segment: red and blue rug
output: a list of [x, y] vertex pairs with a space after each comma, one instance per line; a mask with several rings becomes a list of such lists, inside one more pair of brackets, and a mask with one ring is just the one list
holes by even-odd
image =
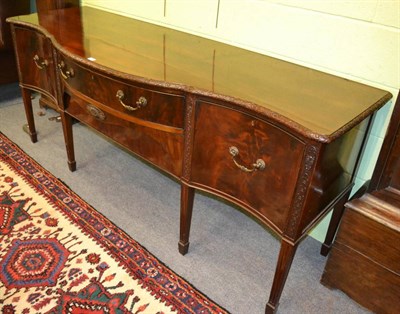
[[82, 314], [119, 313], [149, 313], [153, 314], [180, 313], [227, 313], [186, 281], [169, 269], [138, 243], [118, 228], [32, 159], [10, 140], [0, 133], [0, 310], [4, 313], [78, 313]]

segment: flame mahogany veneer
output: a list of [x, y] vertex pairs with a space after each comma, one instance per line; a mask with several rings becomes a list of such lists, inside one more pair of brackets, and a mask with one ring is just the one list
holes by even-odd
[[72, 134], [72, 119], [76, 119], [98, 130], [129, 150], [180, 180], [182, 188], [181, 197], [181, 217], [179, 251], [184, 255], [188, 250], [194, 191], [198, 189], [217, 195], [238, 205], [276, 233], [282, 241], [266, 313], [275, 313], [298, 243], [332, 208], [336, 208], [323, 249], [325, 255], [328, 251], [341, 215], [341, 208], [346, 200], [353, 184], [354, 174], [371, 116], [391, 98], [390, 93], [328, 74], [207, 39], [87, 7], [72, 7], [45, 10], [36, 14], [9, 19], [18, 58], [20, 80], [31, 139], [37, 141], [30, 96], [32, 90], [41, 92], [61, 114], [69, 167], [74, 171], [76, 166]]

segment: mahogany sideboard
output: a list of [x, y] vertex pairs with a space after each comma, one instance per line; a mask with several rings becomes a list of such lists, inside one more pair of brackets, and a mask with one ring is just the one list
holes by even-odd
[[[183, 254], [187, 253], [194, 195], [196, 189], [203, 190], [230, 201], [273, 230], [281, 239], [281, 246], [266, 312], [275, 313], [298, 243], [333, 207], [341, 209], [352, 187], [354, 174], [371, 116], [391, 98], [391, 94], [385, 91], [311, 69], [214, 41], [88, 7], [71, 7], [7, 19], [11, 24], [18, 60], [20, 80], [31, 139], [34, 143], [37, 139], [32, 111], [30, 91], [39, 91], [51, 100], [60, 112], [67, 151], [69, 169], [73, 171], [76, 167], [71, 120], [75, 119], [99, 131], [142, 158], [181, 181], [181, 213], [179, 251]], [[325, 252], [332, 241], [340, 215], [334, 215], [325, 245]]]

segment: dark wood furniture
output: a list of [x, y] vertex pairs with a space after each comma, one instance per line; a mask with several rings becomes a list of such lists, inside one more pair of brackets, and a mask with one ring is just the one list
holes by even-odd
[[[38, 19], [41, 26], [46, 27], [46, 25], [54, 23], [54, 18], [48, 18], [52, 16], [57, 15], [58, 10], [64, 9], [68, 8], [79, 7], [80, 0], [35, 0]], [[64, 34], [58, 34], [57, 37], [65, 41], [73, 42], [77, 43], [76, 45], [80, 48], [84, 45], [81, 43], [82, 37], [82, 26], [78, 23], [82, 20], [77, 15], [76, 21], [78, 24], [74, 26], [74, 32], [68, 32]], [[57, 111], [60, 111], [56, 103], [52, 97], [48, 97], [45, 92], [41, 94], [40, 103], [41, 107], [47, 108], [51, 108]], [[75, 14], [79, 14], [79, 11], [75, 11], [74, 15]], [[60, 29], [66, 29], [66, 25]], [[51, 14], [48, 13], [52, 10]]]
[[9, 24], [6, 22], [6, 18], [13, 16], [30, 13], [30, 0], [20, 0], [16, 1], [4, 0], [0, 0], [0, 70], [0, 84], [5, 84], [19, 81], [18, 80], [18, 75], [14, 52]]
[[[19, 64], [21, 84], [32, 141], [37, 141], [29, 94], [31, 90], [41, 91], [54, 101], [61, 113], [69, 166], [72, 171], [76, 168], [71, 125], [74, 118], [105, 134], [127, 149], [181, 181], [181, 224], [179, 250], [183, 255], [188, 251], [190, 226], [195, 189], [203, 190], [233, 202], [274, 231], [281, 238], [281, 247], [266, 313], [275, 312], [298, 244], [332, 207], [341, 208], [351, 190], [359, 153], [371, 115], [392, 97], [388, 92], [307, 68], [199, 37], [86, 7], [48, 11], [46, 16], [31, 15], [9, 19], [12, 27]], [[82, 38], [78, 42], [68, 35], [75, 32], [75, 25], [83, 26]], [[327, 241], [328, 247], [336, 229], [333, 225]]]
[[320, 282], [329, 287], [342, 290], [360, 304], [377, 313], [400, 313], [400, 157], [400, 97], [398, 97], [387, 133], [371, 181], [368, 186], [367, 193], [347, 203], [344, 215], [335, 241]]

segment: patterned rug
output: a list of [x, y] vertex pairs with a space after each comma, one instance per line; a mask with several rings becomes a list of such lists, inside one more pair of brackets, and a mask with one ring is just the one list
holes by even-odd
[[153, 314], [180, 313], [228, 313], [170, 270], [139, 244], [94, 209], [50, 173], [43, 168], [0, 132], [0, 308], [3, 313], [78, 313], [82, 314], [119, 313], [149, 313]]

